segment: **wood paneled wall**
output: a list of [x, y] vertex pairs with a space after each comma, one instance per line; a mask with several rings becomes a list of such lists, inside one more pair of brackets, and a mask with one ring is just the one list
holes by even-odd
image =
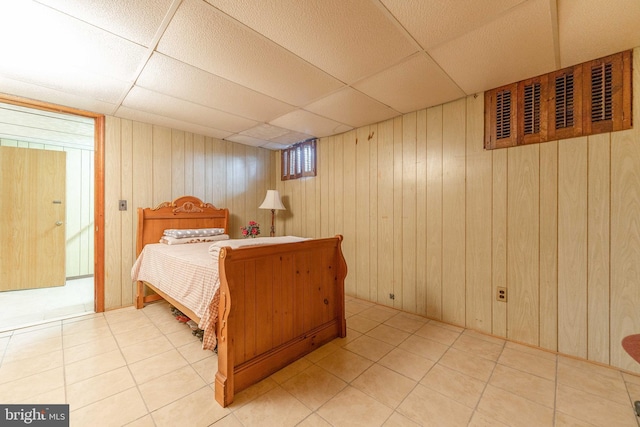
[[[579, 138], [491, 151], [483, 150], [483, 94], [479, 94], [318, 141], [318, 177], [276, 183], [288, 210], [278, 213], [276, 233], [318, 237], [344, 234], [343, 250], [349, 267], [345, 291], [350, 295], [535, 346], [637, 372], [639, 367], [620, 346], [625, 335], [640, 333], [640, 66], [634, 68], [634, 129]], [[496, 301], [496, 287], [508, 288], [508, 302]], [[634, 49], [634, 64], [640, 64], [640, 49]]]
[[[138, 207], [151, 207], [184, 195], [193, 195], [216, 206], [230, 208], [230, 237], [240, 237], [240, 228], [250, 220], [255, 220], [260, 223], [262, 233], [268, 235], [270, 223], [270, 212], [258, 209], [268, 189], [275, 188], [275, 181], [279, 173], [275, 171], [275, 152], [149, 124], [106, 116], [105, 134], [105, 305], [107, 309], [131, 305], [134, 297], [134, 287], [131, 280], [130, 272], [135, 259], [135, 238]], [[127, 200], [129, 210], [119, 211], [118, 200]]]

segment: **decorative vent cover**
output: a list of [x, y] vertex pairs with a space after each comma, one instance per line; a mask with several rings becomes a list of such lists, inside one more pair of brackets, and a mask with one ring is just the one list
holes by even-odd
[[612, 63], [603, 63], [591, 68], [591, 121], [596, 122], [612, 119], [613, 105], [612, 98]]
[[572, 127], [574, 126], [574, 78], [573, 73], [557, 76], [555, 79], [555, 128], [560, 129]]
[[511, 90], [504, 90], [498, 92], [496, 95], [496, 139], [503, 139], [511, 137]]
[[523, 131], [525, 135], [532, 135], [540, 133], [540, 106], [541, 84], [537, 82], [524, 86], [524, 106], [523, 110], [524, 118], [524, 122]]
[[501, 87], [485, 92], [485, 149], [493, 149], [577, 137], [632, 128], [632, 68], [633, 52], [629, 50]]

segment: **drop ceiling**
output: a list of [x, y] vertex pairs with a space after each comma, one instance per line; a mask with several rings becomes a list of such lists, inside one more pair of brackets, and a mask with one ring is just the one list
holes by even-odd
[[596, 58], [640, 46], [640, 0], [170, 0], [2, 0], [0, 8], [0, 92], [174, 128], [249, 145], [277, 149], [313, 137], [322, 137], [339, 133]]

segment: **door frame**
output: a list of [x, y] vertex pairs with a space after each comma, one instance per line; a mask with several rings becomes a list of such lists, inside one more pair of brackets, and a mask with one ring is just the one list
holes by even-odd
[[105, 138], [105, 115], [77, 109], [0, 93], [0, 102], [53, 112], [70, 114], [94, 119], [94, 235], [94, 312], [103, 312], [105, 309], [104, 276], [104, 204], [105, 170], [104, 142]]

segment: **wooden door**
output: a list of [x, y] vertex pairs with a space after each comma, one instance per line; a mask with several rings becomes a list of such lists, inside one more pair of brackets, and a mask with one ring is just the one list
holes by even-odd
[[65, 285], [65, 196], [66, 152], [10, 147], [0, 147], [0, 235], [3, 241], [0, 245], [0, 291], [61, 286]]

